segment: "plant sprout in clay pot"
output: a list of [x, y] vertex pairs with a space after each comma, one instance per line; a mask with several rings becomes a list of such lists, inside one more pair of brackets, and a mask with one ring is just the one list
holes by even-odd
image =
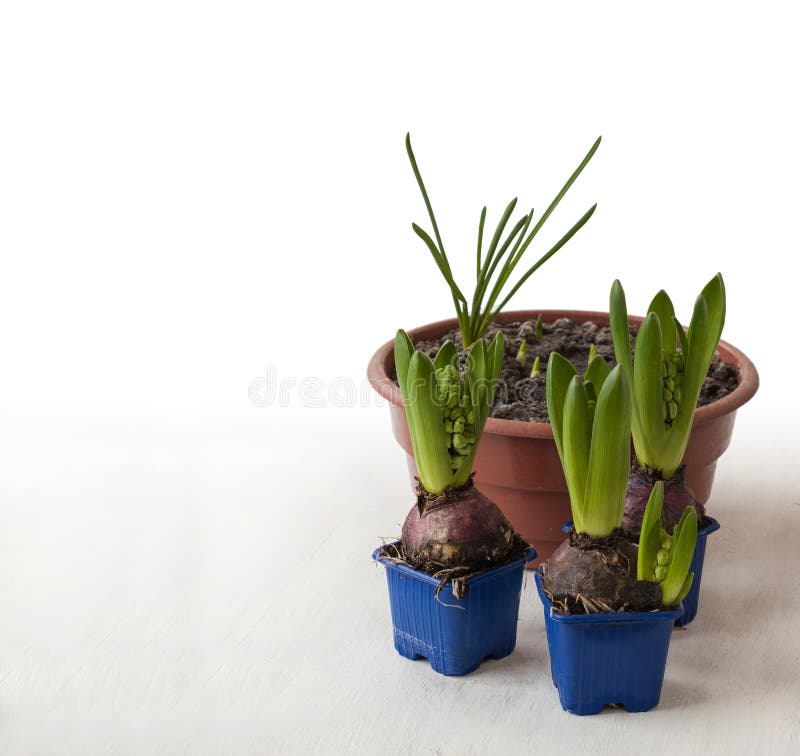
[[396, 649], [409, 658], [426, 657], [437, 672], [460, 675], [475, 669], [485, 657], [501, 658], [513, 651], [523, 568], [536, 554], [516, 533], [501, 511], [473, 485], [473, 461], [497, 386], [504, 344], [501, 334], [487, 347], [481, 339], [472, 345], [461, 372], [456, 347], [451, 341], [443, 345], [433, 360], [422, 352], [415, 352], [407, 333], [398, 331], [394, 352], [418, 471], [417, 500], [406, 517], [400, 541], [377, 550], [373, 556], [387, 566]]
[[484, 230], [487, 208], [482, 209], [478, 226], [476, 261], [476, 282], [471, 301], [467, 299], [455, 281], [434, 214], [411, 144], [409, 133], [406, 137], [407, 153], [427, 210], [433, 231], [433, 237], [416, 223], [412, 223], [413, 230], [427, 246], [449, 288], [455, 309], [464, 348], [469, 347], [484, 336], [487, 329], [516, 293], [535, 271], [566, 244], [586, 223], [596, 210], [596, 204], [589, 208], [573, 226], [511, 286], [509, 281], [527, 249], [552, 213], [594, 155], [601, 141], [600, 136], [550, 204], [531, 227], [534, 217], [534, 208], [519, 219], [506, 234], [506, 229], [517, 202], [516, 198], [512, 199], [505, 209], [491, 238], [485, 246]]

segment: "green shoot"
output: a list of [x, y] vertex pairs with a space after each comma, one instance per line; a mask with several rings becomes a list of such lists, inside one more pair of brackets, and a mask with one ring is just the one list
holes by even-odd
[[527, 344], [524, 338], [521, 343], [517, 354], [515, 359], [520, 365], [524, 367], [526, 362]]
[[[607, 536], [620, 525], [624, 509], [629, 467], [631, 412], [630, 390], [624, 372], [618, 367], [608, 373], [597, 392], [593, 383], [583, 381], [569, 360], [554, 352], [548, 362], [546, 392], [549, 417], [567, 483], [575, 529], [596, 537]], [[596, 395], [595, 407], [592, 412], [589, 399]]]
[[540, 374], [540, 356], [537, 355], [534, 360], [530, 375], [531, 379]]
[[590, 345], [588, 357], [588, 362], [587, 364], [592, 362], [592, 361], [597, 355], [596, 348], [594, 343]]
[[662, 473], [665, 478], [671, 478], [681, 465], [691, 430], [694, 413], [705, 377], [718, 344], [725, 318], [725, 291], [722, 276], [718, 273], [706, 286], [697, 298], [687, 335], [675, 317], [672, 302], [663, 289], [655, 296], [637, 336], [635, 354], [631, 356], [625, 295], [619, 280], [612, 285], [610, 301], [610, 324], [617, 362], [622, 366], [632, 386], [633, 404], [632, 432], [635, 452], [640, 465]]
[[[476, 286], [470, 303], [455, 282], [428, 194], [411, 147], [410, 134], [406, 135], [406, 150], [433, 229], [433, 238], [416, 223], [412, 224], [413, 229], [426, 245], [450, 290], [465, 348], [469, 347], [483, 336], [487, 328], [529, 277], [572, 238], [585, 224], [595, 211], [596, 203], [541, 257], [524, 273], [504, 296], [509, 280], [529, 245], [593, 156], [602, 140], [598, 139], [529, 232], [534, 210], [522, 216], [506, 234], [506, 228], [517, 202], [516, 197], [507, 206], [484, 253], [484, 230], [487, 208], [482, 209], [479, 222], [476, 261]], [[537, 338], [541, 338], [540, 331], [537, 320]]]
[[657, 481], [650, 495], [643, 518], [639, 544], [637, 568], [637, 579], [660, 583], [662, 591], [662, 603], [666, 606], [677, 606], [689, 592], [694, 574], [689, 572], [697, 538], [697, 519], [693, 507], [687, 507], [672, 535], [668, 535], [661, 527], [661, 512], [664, 496], [664, 481]]
[[543, 315], [540, 313], [537, 318], [535, 326], [535, 337], [536, 341], [540, 341], [543, 336]]
[[395, 342], [395, 366], [405, 406], [412, 446], [421, 484], [430, 493], [437, 493], [466, 484], [470, 477], [478, 444], [491, 408], [498, 383], [504, 350], [504, 339], [500, 331], [488, 347], [483, 341], [476, 342], [468, 352], [464, 374], [459, 373], [457, 349], [452, 342], [444, 342], [433, 361], [424, 352], [416, 351], [404, 330], [398, 330]]

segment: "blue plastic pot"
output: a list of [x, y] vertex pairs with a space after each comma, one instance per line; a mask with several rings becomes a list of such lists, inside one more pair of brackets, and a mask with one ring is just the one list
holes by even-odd
[[691, 622], [696, 617], [698, 606], [701, 580], [703, 569], [706, 546], [706, 540], [709, 534], [719, 530], [720, 526], [719, 522], [713, 518], [707, 517], [709, 524], [699, 530], [697, 541], [690, 568], [690, 572], [694, 573], [692, 585], [688, 594], [683, 600], [684, 611], [676, 620], [675, 624], [682, 627]]
[[[707, 536], [721, 528], [719, 522], [713, 518], [706, 516], [708, 524], [699, 530], [695, 549], [689, 571], [695, 574], [689, 592], [682, 602], [684, 609], [683, 613], [676, 619], [675, 625], [683, 627], [691, 622], [697, 614], [701, 581], [703, 569]], [[562, 532], [567, 533], [574, 522], [570, 519], [562, 527]]]
[[519, 605], [524, 565], [536, 558], [536, 550], [529, 548], [524, 559], [479, 574], [468, 580], [468, 591], [463, 599], [455, 599], [450, 583], [442, 588], [437, 598], [435, 594], [439, 583], [437, 579], [381, 556], [379, 548], [373, 554], [373, 559], [385, 565], [389, 591], [395, 647], [399, 654], [410, 659], [426, 658], [435, 671], [445, 675], [464, 675], [476, 669], [485, 658], [499, 659], [509, 655], [515, 648]]
[[558, 690], [562, 709], [581, 715], [598, 714], [606, 704], [622, 705], [629, 712], [647, 711], [658, 704], [662, 687], [670, 638], [674, 622], [682, 612], [682, 606], [670, 611], [576, 615], [563, 614], [556, 611], [542, 589], [542, 578], [538, 571], [535, 577], [538, 592], [543, 605], [553, 682]]

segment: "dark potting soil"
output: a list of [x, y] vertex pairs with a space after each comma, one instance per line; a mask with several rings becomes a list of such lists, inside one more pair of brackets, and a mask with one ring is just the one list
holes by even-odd
[[[590, 347], [593, 343], [597, 352], [613, 367], [615, 363], [610, 329], [590, 322], [579, 323], [567, 318], [543, 324], [543, 336], [538, 342], [535, 338], [535, 321], [517, 322], [500, 326], [489, 326], [485, 337], [491, 341], [498, 329], [502, 330], [505, 340], [505, 352], [500, 384], [490, 416], [495, 418], [539, 422], [549, 422], [546, 405], [545, 382], [547, 363], [550, 353], [554, 351], [569, 359], [581, 374], [586, 369]], [[739, 384], [735, 368], [715, 355], [701, 391], [698, 407], [709, 404], [731, 393]], [[415, 347], [433, 356], [447, 339], [453, 341], [461, 350], [463, 343], [459, 329], [453, 329], [438, 340], [418, 342]], [[527, 343], [525, 365], [518, 364], [516, 357], [523, 338]], [[537, 376], [529, 377], [536, 356], [540, 356], [540, 371]], [[631, 328], [631, 342], [633, 346], [636, 330]]]
[[469, 588], [469, 580], [484, 572], [516, 562], [525, 557], [530, 545], [515, 532], [509, 553], [501, 560], [477, 568], [473, 565], [447, 569], [443, 569], [438, 565], [424, 563], [416, 559], [403, 548], [402, 542], [383, 544], [379, 554], [394, 563], [403, 564], [414, 570], [422, 572], [440, 581], [436, 591], [437, 598], [441, 589], [450, 583], [455, 598], [460, 599], [467, 595]]
[[556, 551], [548, 562], [540, 569], [543, 576], [543, 589], [557, 611], [566, 614], [581, 614], [615, 612], [644, 612], [661, 610], [661, 591], [656, 583], [636, 580], [637, 547], [631, 533], [619, 528], [606, 537], [599, 538], [576, 532], [574, 528], [570, 528], [568, 538]]

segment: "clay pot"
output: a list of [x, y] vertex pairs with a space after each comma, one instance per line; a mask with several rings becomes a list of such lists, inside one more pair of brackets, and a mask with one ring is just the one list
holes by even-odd
[[[540, 561], [545, 561], [563, 539], [561, 527], [571, 516], [565, 480], [549, 424], [488, 418], [476, 457], [476, 486], [499, 506], [518, 532], [537, 549]], [[755, 395], [759, 382], [755, 366], [741, 351], [721, 340], [718, 350], [723, 360], [736, 367], [739, 374], [739, 386], [730, 394], [697, 410], [685, 458], [687, 484], [704, 505], [710, 496], [717, 460], [729, 445], [737, 409]], [[389, 402], [393, 434], [406, 453], [410, 475], [416, 475], [416, 469], [400, 389], [390, 377], [394, 367], [393, 340], [383, 345], [373, 356], [368, 367], [368, 379], [375, 390]], [[609, 313], [571, 310], [545, 310], [541, 313], [546, 323], [565, 317], [580, 323], [591, 321], [600, 326], [608, 326]], [[413, 341], [436, 339], [457, 326], [455, 318], [422, 326], [408, 332]], [[505, 311], [496, 319], [501, 323], [535, 320], [540, 311]], [[628, 321], [639, 326], [643, 318], [630, 316]]]

